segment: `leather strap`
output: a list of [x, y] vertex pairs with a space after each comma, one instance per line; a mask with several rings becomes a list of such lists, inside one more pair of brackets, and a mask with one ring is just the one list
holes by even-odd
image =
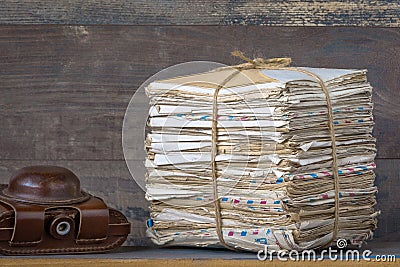
[[12, 237], [13, 231], [15, 229], [11, 228], [0, 228], [0, 241], [10, 241]]
[[78, 233], [76, 241], [78, 243], [95, 243], [100, 242], [107, 238], [108, 234], [109, 222], [109, 209], [104, 202], [100, 199], [96, 197], [91, 197], [88, 201], [81, 203], [75, 205], [74, 207], [80, 211], [80, 220]]
[[112, 224], [110, 224], [109, 233], [109, 235], [114, 236], [124, 236], [128, 234], [129, 234], [131, 225], [128, 221], [128, 223]]
[[33, 205], [29, 205], [22, 203], [15, 202], [13, 203], [2, 201], [2, 202], [7, 204], [13, 208], [15, 221], [14, 224], [14, 230], [10, 242], [9, 241], [10, 246], [33, 246], [41, 242], [44, 229], [45, 207]]

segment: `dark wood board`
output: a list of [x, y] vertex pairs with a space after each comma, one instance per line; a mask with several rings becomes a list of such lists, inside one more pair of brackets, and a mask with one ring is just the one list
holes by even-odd
[[400, 241], [400, 197], [398, 192], [400, 191], [400, 184], [398, 183], [400, 180], [400, 160], [380, 159], [376, 160], [377, 168], [375, 172], [376, 174], [376, 178], [375, 183], [378, 188], [377, 201], [377, 209], [381, 211], [381, 213], [378, 218], [378, 227], [376, 231], [376, 237], [382, 241], [391, 241], [396, 242]]
[[252, 0], [230, 1], [224, 0], [210, 1], [198, 1], [182, 0], [168, 1], [164, 0], [152, 1], [142, 0], [138, 1], [120, 0], [96, 1], [72, 0], [53, 1], [49, 0], [1, 0], [0, 5], [0, 24], [103, 24], [156, 25], [212, 25], [229, 24], [292, 26], [333, 26], [337, 25], [354, 26], [385, 26], [398, 27], [400, 20], [400, 5], [398, 1], [385, 0], [377, 1], [325, 1], [321, 0], [313, 1], [292, 0], [288, 1], [280, 0], [276, 1]]
[[[130, 99], [138, 87], [149, 77], [164, 68], [178, 63], [195, 60], [206, 60], [235, 65], [241, 61], [229, 55], [231, 50], [240, 49], [251, 57], [256, 56], [272, 57], [289, 56], [293, 58], [293, 65], [300, 66], [343, 68], [368, 68], [368, 77], [374, 88], [374, 95], [376, 127], [374, 133], [377, 138], [378, 158], [400, 158], [400, 146], [400, 80], [398, 76], [400, 69], [400, 30], [392, 28], [312, 27], [204, 26], [48, 26], [4, 26], [0, 27], [0, 124], [0, 159], [29, 160], [123, 160], [121, 141], [121, 132], [124, 113]], [[142, 160], [141, 156], [132, 159]]]
[[[124, 161], [34, 161], [12, 160], [0, 160], [0, 183], [7, 183], [11, 174], [19, 168], [29, 165], [46, 164], [53, 164], [66, 167], [70, 169], [80, 177], [82, 186], [84, 189], [104, 199], [111, 206], [124, 212], [124, 213], [132, 224], [132, 231], [127, 244], [141, 246], [152, 244], [145, 236], [145, 232], [146, 228], [145, 223], [149, 216], [149, 204], [144, 197], [144, 192], [140, 189], [132, 178]], [[400, 174], [399, 169], [400, 163], [400, 159], [376, 159], [377, 166], [376, 175], [376, 184], [379, 190], [377, 197], [378, 204], [377, 207], [382, 213], [378, 218], [378, 228], [376, 231], [376, 238], [380, 241], [388, 242], [386, 241], [398, 242], [400, 239], [400, 198], [398, 193], [400, 190]], [[140, 160], [136, 164], [142, 164]]]
[[[102, 197], [112, 206], [123, 210], [133, 224], [129, 244], [148, 246], [149, 242], [145, 237], [145, 221], [148, 217], [148, 204], [144, 198], [144, 194], [131, 178], [123, 157], [121, 141], [121, 132], [124, 113], [131, 97], [135, 91], [148, 77], [170, 65], [193, 60], [207, 60], [237, 65], [240, 61], [230, 56], [230, 51], [238, 48], [250, 56], [291, 56], [295, 66], [350, 68], [368, 68], [368, 77], [374, 88], [375, 117], [376, 125], [374, 133], [378, 140], [378, 159], [377, 182], [380, 191], [378, 195], [379, 207], [382, 211], [377, 232], [378, 239], [399, 241], [400, 200], [398, 194], [399, 189], [400, 125], [400, 94], [399, 90], [400, 30], [389, 28], [317, 27], [201, 26], [68, 26], [56, 25], [4, 26], [0, 28], [0, 137], [0, 171], [2, 182], [6, 182], [12, 171], [24, 166], [34, 164], [55, 164], [70, 168], [82, 178], [82, 185], [90, 191]], [[141, 164], [143, 157], [131, 158]], [[136, 132], [143, 131], [140, 125]]]

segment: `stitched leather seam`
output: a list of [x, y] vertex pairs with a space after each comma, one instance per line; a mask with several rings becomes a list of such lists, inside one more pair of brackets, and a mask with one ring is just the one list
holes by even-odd
[[9, 255], [29, 254], [30, 253], [61, 253], [66, 252], [70, 253], [79, 252], [102, 251], [104, 251], [111, 250], [121, 245], [126, 239], [126, 237], [123, 237], [119, 238], [113, 243], [108, 246], [102, 247], [95, 247], [79, 248], [59, 249], [50, 249], [30, 250], [23, 250], [13, 251], [15, 250], [1, 249], [0, 247], [0, 251], [4, 252]]

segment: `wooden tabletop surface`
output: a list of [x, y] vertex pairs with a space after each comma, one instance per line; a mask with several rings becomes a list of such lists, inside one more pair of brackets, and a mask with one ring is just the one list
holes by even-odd
[[[18, 256], [4, 256], [0, 257], [0, 266], [27, 266], [54, 265], [83, 266], [87, 265], [100, 266], [124, 266], [128, 265], [153, 266], [159, 265], [166, 266], [262, 266], [316, 266], [322, 262], [318, 261], [293, 261], [289, 259], [285, 261], [280, 260], [275, 256], [273, 260], [259, 261], [256, 253], [246, 252], [238, 252], [228, 251], [224, 249], [188, 248], [172, 248], [122, 247], [112, 252], [99, 254], [65, 255]], [[391, 243], [387, 242], [372, 242], [359, 251], [367, 249], [371, 250], [372, 254], [369, 261], [363, 260], [359, 261], [331, 260], [325, 256], [323, 262], [323, 266], [362, 266], [376, 264], [380, 266], [393, 266], [400, 263], [400, 242]], [[396, 256], [395, 260], [378, 262], [374, 259], [376, 255]]]

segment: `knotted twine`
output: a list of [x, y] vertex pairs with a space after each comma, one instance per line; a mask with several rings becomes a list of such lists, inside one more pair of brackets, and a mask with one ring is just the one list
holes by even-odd
[[232, 66], [235, 70], [215, 89], [213, 97], [212, 130], [211, 164], [213, 187], [213, 196], [215, 208], [216, 222], [216, 228], [219, 241], [225, 247], [231, 250], [236, 250], [236, 248], [227, 244], [224, 239], [222, 229], [222, 220], [220, 203], [218, 195], [216, 162], [218, 135], [217, 123], [218, 111], [218, 95], [220, 90], [231, 80], [243, 70], [250, 69], [286, 70], [301, 72], [311, 77], [316, 80], [325, 95], [328, 112], [328, 126], [331, 139], [332, 155], [332, 166], [334, 182], [335, 199], [334, 214], [334, 222], [331, 240], [323, 246], [329, 246], [332, 242], [336, 240], [338, 232], [339, 208], [339, 181], [335, 134], [334, 128], [333, 109], [329, 93], [325, 84], [319, 76], [307, 70], [295, 67], [288, 67], [291, 62], [291, 58], [277, 58], [265, 59], [261, 58], [251, 59], [245, 56], [239, 51], [233, 51], [232, 55], [240, 58], [247, 62], [239, 65]]

